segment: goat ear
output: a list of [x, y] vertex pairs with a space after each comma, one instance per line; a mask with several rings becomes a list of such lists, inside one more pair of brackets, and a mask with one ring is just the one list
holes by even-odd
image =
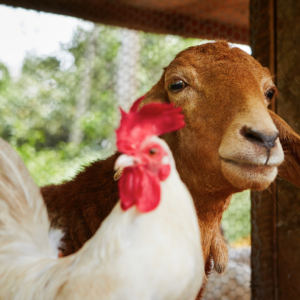
[[158, 82], [152, 87], [150, 91], [146, 93], [144, 100], [142, 102], [143, 105], [154, 102], [170, 103], [168, 96], [168, 94], [165, 88], [165, 73], [166, 73], [165, 69], [162, 75], [162, 76]]
[[300, 136], [283, 120], [276, 114], [272, 111], [269, 110], [269, 113], [273, 121], [279, 132], [279, 137], [284, 153], [284, 162], [279, 166], [278, 171], [278, 175], [288, 181], [294, 184], [300, 188]]

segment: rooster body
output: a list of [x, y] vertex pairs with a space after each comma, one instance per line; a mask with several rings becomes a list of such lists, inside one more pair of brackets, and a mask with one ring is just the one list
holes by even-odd
[[[148, 144], [165, 155], [159, 161], [161, 161], [160, 169], [155, 169], [158, 165], [154, 162], [148, 169], [144, 168], [146, 175], [142, 175], [145, 184], [130, 196], [141, 202], [129, 204], [119, 201], [94, 236], [76, 254], [59, 259], [57, 250], [61, 236], [61, 232], [51, 230], [45, 206], [38, 189], [30, 177], [27, 170], [14, 150], [5, 142], [0, 139], [0, 300], [52, 300], [56, 299], [73, 300], [81, 299], [130, 300], [194, 300], [202, 284], [204, 273], [204, 265], [198, 223], [193, 201], [187, 189], [180, 179], [171, 153], [166, 143], [155, 136], [150, 136], [143, 143], [144, 151], [147, 155]], [[125, 186], [125, 194], [129, 197], [127, 189], [134, 188], [137, 177], [131, 176], [130, 170], [135, 174], [136, 164], [144, 164], [140, 158], [130, 159], [129, 176], [123, 175], [123, 184], [129, 182], [129, 187]], [[151, 204], [152, 198], [147, 196], [157, 189], [156, 182], [160, 182], [159, 201]], [[155, 179], [156, 170], [159, 177], [165, 179], [160, 181]], [[144, 195], [147, 201], [143, 204], [140, 199]], [[129, 167], [127, 161], [124, 167]]]
[[[93, 239], [86, 243], [78, 253], [82, 254], [80, 259], [73, 261], [76, 265], [76, 273], [70, 277], [69, 281], [63, 290], [62, 299], [67, 299], [75, 285], [80, 287], [80, 296], [71, 299], [82, 299], [92, 291], [93, 294], [95, 290], [104, 297], [96, 299], [146, 299], [169, 299], [180, 300], [187, 299], [194, 300], [201, 286], [204, 272], [202, 252], [200, 238], [199, 227], [192, 199], [187, 189], [180, 179], [176, 169], [171, 167], [171, 172], [168, 178], [161, 183], [161, 201], [159, 206], [154, 210], [146, 214], [140, 213], [134, 205], [124, 213], [119, 202], [108, 217], [103, 223]], [[91, 284], [81, 285], [82, 280], [87, 281], [86, 271], [92, 269], [91, 276]], [[82, 278], [78, 278], [78, 270], [82, 270]], [[94, 280], [96, 272], [98, 279]], [[95, 252], [100, 245], [101, 249]], [[160, 140], [160, 144], [166, 144]]]

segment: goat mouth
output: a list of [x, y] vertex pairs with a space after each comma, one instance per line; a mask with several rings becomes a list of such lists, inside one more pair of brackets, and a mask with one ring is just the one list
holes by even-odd
[[258, 172], [263, 171], [270, 169], [278, 167], [275, 165], [268, 165], [267, 163], [263, 164], [257, 164], [249, 162], [241, 162], [234, 160], [230, 159], [226, 159], [221, 157], [221, 160], [225, 163], [233, 165], [237, 167], [245, 169], [245, 170]]
[[225, 178], [234, 186], [242, 191], [246, 189], [258, 190], [262, 190], [266, 188], [276, 178], [277, 172], [277, 166], [273, 165], [257, 164], [241, 162], [234, 160], [221, 158], [221, 166], [222, 172]]

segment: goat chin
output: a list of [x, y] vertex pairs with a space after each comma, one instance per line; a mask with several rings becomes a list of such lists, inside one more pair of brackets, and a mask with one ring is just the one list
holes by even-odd
[[241, 190], [250, 189], [259, 191], [266, 188], [273, 182], [277, 175], [277, 166], [259, 165], [251, 165], [239, 163], [227, 160], [221, 160], [221, 166], [222, 172], [225, 178], [234, 186]]

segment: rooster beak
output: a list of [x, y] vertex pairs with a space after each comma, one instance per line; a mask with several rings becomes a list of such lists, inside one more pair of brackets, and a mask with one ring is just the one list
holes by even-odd
[[124, 169], [124, 168], [138, 164], [140, 162], [138, 158], [131, 156], [125, 155], [127, 154], [123, 154], [119, 156], [115, 163], [114, 168], [115, 171], [121, 168]]

